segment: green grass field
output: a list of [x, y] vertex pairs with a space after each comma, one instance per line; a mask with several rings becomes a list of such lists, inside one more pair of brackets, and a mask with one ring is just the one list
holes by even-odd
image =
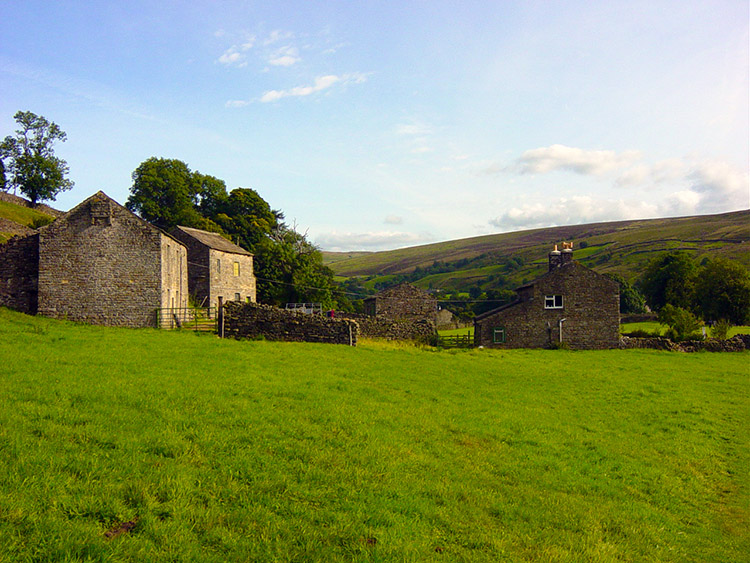
[[44, 219], [51, 219], [51, 216], [35, 209], [28, 208], [4, 201], [0, 201], [0, 217], [8, 219], [25, 226], [30, 226], [35, 220]]
[[[230, 341], [189, 333], [99, 328], [0, 311], [0, 561], [328, 561], [747, 561], [750, 545], [748, 354], [682, 354], [642, 350], [587, 352], [551, 351], [446, 351], [367, 341], [356, 348], [325, 345]], [[111, 539], [104, 535], [125, 523], [133, 528]]]

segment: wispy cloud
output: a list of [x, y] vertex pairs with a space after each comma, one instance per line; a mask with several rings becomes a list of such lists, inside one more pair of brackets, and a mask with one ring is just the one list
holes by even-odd
[[621, 200], [615, 201], [599, 199], [588, 196], [577, 196], [568, 198], [561, 198], [543, 203], [528, 204], [512, 208], [500, 216], [489, 221], [490, 224], [504, 230], [512, 230], [529, 229], [554, 226], [651, 217], [655, 216], [658, 210], [657, 206], [651, 205], [644, 202], [629, 202]]
[[272, 53], [269, 58], [268, 63], [274, 66], [282, 66], [286, 67], [294, 65], [301, 60], [298, 49], [292, 46], [284, 46]]
[[427, 233], [414, 233], [391, 231], [383, 231], [359, 233], [333, 231], [316, 237], [315, 241], [317, 245], [326, 250], [332, 251], [377, 250], [384, 250], [416, 245], [432, 241], [434, 237]]
[[269, 46], [280, 41], [284, 41], [290, 39], [294, 37], [294, 33], [290, 31], [276, 30], [272, 30], [269, 34], [263, 41], [263, 46]]
[[620, 153], [608, 150], [589, 150], [557, 144], [550, 146], [529, 150], [523, 153], [512, 167], [521, 174], [542, 174], [560, 170], [565, 170], [584, 175], [601, 175], [630, 165], [642, 157], [638, 151], [627, 151]]
[[384, 218], [384, 223], [387, 224], [394, 225], [398, 225], [403, 224], [404, 220], [403, 221], [403, 217], [394, 215], [389, 215]]
[[328, 89], [337, 84], [358, 84], [366, 81], [367, 75], [362, 73], [338, 75], [329, 75], [321, 76], [316, 78], [313, 85], [303, 86], [299, 86], [284, 90], [271, 90], [264, 93], [260, 98], [260, 102], [265, 103], [277, 101], [283, 98], [292, 97], [304, 97]]
[[216, 61], [225, 66], [235, 66], [241, 68], [247, 66], [248, 62], [246, 53], [254, 47], [255, 37], [251, 37], [240, 44], [233, 45], [224, 52]]

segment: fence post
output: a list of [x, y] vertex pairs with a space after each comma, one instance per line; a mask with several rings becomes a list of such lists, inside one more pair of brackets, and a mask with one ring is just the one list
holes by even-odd
[[217, 316], [218, 314], [217, 322], [218, 326], [219, 338], [224, 338], [224, 320], [223, 301], [223, 297], [219, 296], [218, 299], [218, 307]]

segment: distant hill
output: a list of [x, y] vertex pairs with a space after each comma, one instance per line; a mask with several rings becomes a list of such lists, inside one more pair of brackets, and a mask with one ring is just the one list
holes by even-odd
[[501, 286], [508, 287], [535, 278], [546, 270], [547, 254], [557, 242], [570, 241], [574, 243], [574, 259], [602, 273], [617, 273], [632, 281], [638, 278], [649, 261], [660, 252], [683, 249], [698, 258], [722, 256], [737, 261], [750, 268], [750, 210], [729, 213], [676, 218], [621, 221], [547, 228], [490, 235], [388, 251], [367, 253], [359, 252], [342, 253], [324, 252], [324, 260], [340, 278], [360, 277], [376, 282], [407, 275], [419, 286], [459, 290], [477, 286], [486, 289], [499, 280]]

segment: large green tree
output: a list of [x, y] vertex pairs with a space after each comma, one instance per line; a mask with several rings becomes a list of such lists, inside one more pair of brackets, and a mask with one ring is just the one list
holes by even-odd
[[697, 272], [697, 268], [689, 254], [683, 251], [672, 251], [654, 258], [649, 264], [640, 282], [640, 289], [652, 311], [658, 311], [667, 304], [689, 310], [693, 308], [694, 285]]
[[625, 314], [637, 314], [646, 312], [646, 303], [643, 295], [624, 278], [617, 274], [604, 274], [608, 277], [619, 284], [620, 288], [619, 292], [620, 296], [620, 313]]
[[20, 127], [13, 136], [6, 136], [0, 145], [0, 156], [6, 176], [3, 189], [17, 189], [35, 205], [38, 201], [55, 200], [58, 193], [72, 188], [74, 183], [66, 177], [69, 171], [67, 163], [54, 154], [54, 144], [59, 141], [64, 142], [67, 136], [57, 124], [31, 112], [18, 111], [13, 117]]
[[248, 188], [236, 188], [215, 208], [217, 212], [209, 217], [221, 227], [224, 232], [230, 235], [235, 242], [247, 249], [253, 249], [277, 227], [280, 213], [273, 211], [269, 205], [255, 190]]
[[270, 236], [266, 237], [257, 245], [255, 253], [256, 263], [256, 273], [258, 277], [258, 300], [264, 303], [282, 306], [286, 303], [317, 302], [327, 308], [335, 305], [333, 272], [322, 263], [322, 253], [302, 234], [282, 223], [273, 230]]
[[695, 286], [695, 299], [697, 308], [704, 319], [713, 321], [725, 320], [735, 325], [741, 325], [750, 321], [750, 274], [741, 264], [722, 258], [718, 258], [710, 261], [699, 270]]
[[191, 171], [187, 164], [179, 160], [152, 157], [141, 164], [132, 174], [133, 184], [131, 188], [131, 194], [126, 203], [126, 207], [161, 229], [170, 230], [178, 225], [212, 230], [211, 225], [198, 209], [205, 197], [218, 197], [223, 188], [224, 198], [227, 192], [223, 181]]

